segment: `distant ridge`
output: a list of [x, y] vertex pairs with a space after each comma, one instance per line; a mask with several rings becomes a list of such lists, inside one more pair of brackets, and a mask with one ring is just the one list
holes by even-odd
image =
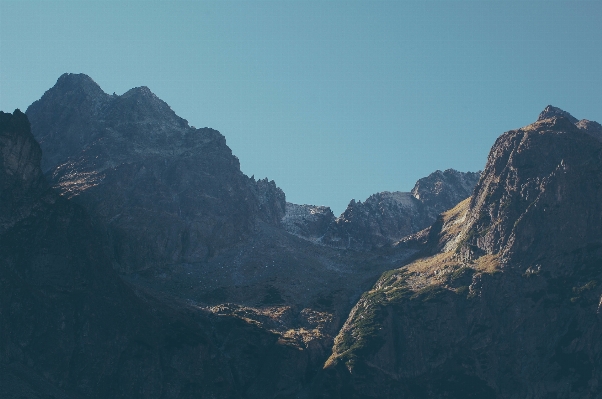
[[431, 225], [440, 213], [452, 207], [470, 195], [479, 178], [480, 173], [464, 172], [449, 169], [442, 172], [438, 170], [428, 176], [418, 180], [411, 192], [381, 192], [372, 195], [364, 201], [351, 201], [344, 212], [337, 219], [332, 215], [331, 208], [287, 205], [287, 212], [283, 224], [291, 233], [306, 237], [317, 243], [334, 247], [358, 250], [371, 250], [390, 245]]

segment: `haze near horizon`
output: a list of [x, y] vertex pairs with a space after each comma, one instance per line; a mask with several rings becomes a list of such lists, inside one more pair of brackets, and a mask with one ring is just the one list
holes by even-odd
[[135, 86], [147, 86], [193, 126], [215, 128], [225, 136], [244, 173], [275, 180], [291, 202], [330, 206], [338, 216], [351, 199], [361, 200], [378, 191], [409, 191], [416, 180], [438, 169], [481, 170], [494, 139], [503, 132], [533, 122], [548, 103], [561, 108], [578, 117], [602, 121], [600, 75], [602, 63], [599, 21], [602, 3], [594, 1], [396, 1], [319, 2], [61, 1], [1, 1], [0, 6], [0, 109], [7, 112], [17, 108], [24, 110], [67, 72], [88, 74], [107, 92], [121, 94]]

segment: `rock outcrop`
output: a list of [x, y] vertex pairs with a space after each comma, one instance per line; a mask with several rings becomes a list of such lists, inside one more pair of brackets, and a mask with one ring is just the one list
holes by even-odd
[[87, 75], [63, 74], [51, 89], [27, 109], [34, 135], [39, 141], [45, 155], [42, 164], [53, 185], [65, 196], [84, 206], [96, 220], [106, 227], [110, 236], [117, 268], [122, 271], [131, 272], [161, 265], [204, 261], [222, 249], [237, 244], [251, 234], [258, 220], [277, 225], [284, 213], [284, 194], [272, 182], [251, 180], [240, 171], [239, 162], [227, 146], [225, 139], [218, 131], [209, 128], [197, 129], [191, 127], [146, 87], [132, 89], [120, 96], [107, 94]]
[[252, 190], [259, 202], [259, 215], [261, 219], [273, 225], [279, 225], [286, 212], [286, 199], [285, 194], [276, 184], [273, 180], [270, 181], [266, 178], [255, 181], [254, 176], [251, 176], [251, 186]]
[[309, 205], [301, 205], [290, 203], [286, 203], [286, 211], [281, 223], [285, 230], [290, 233], [309, 240], [318, 243], [335, 219], [333, 212], [329, 207]]
[[373, 288], [362, 296], [335, 340], [333, 352], [315, 388], [316, 397], [383, 398], [446, 398], [450, 397], [497, 398], [531, 397], [598, 398], [602, 393], [599, 383], [602, 377], [602, 321], [601, 317], [602, 243], [602, 144], [581, 129], [577, 120], [563, 111], [548, 107], [536, 123], [501, 135], [492, 148], [483, 174], [471, 197], [441, 216], [428, 232], [428, 250], [407, 266], [385, 273]]
[[569, 113], [565, 111], [551, 105], [548, 105], [540, 114], [537, 121], [541, 121], [546, 119], [550, 119], [555, 116], [564, 117], [570, 122], [576, 125], [580, 129], [590, 135], [602, 141], [602, 125], [599, 123], [594, 121], [590, 121], [586, 119], [578, 120]]

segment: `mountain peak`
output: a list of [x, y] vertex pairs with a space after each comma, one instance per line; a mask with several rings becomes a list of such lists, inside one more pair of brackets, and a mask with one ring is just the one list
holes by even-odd
[[156, 95], [146, 86], [139, 86], [141, 87], [136, 87], [129, 90], [121, 96], [124, 96], [122, 97], [137, 96], [145, 96], [156, 97]]
[[566, 117], [570, 122], [574, 124], [578, 122], [578, 119], [574, 117], [569, 113], [557, 107], [551, 106], [553, 105], [548, 105], [539, 115], [537, 121], [548, 119], [557, 116]]
[[65, 73], [59, 77], [53, 89], [58, 89], [64, 92], [67, 92], [79, 89], [83, 90], [86, 94], [96, 95], [100, 95], [105, 94], [103, 90], [100, 87], [92, 78], [85, 74]]

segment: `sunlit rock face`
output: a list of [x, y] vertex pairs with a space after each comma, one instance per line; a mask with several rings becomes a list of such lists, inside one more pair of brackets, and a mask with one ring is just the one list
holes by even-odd
[[167, 104], [158, 98], [146, 87], [133, 88], [121, 96], [107, 94], [87, 75], [63, 74], [57, 83], [27, 109], [33, 132], [45, 153], [41, 167], [61, 194], [81, 204], [104, 225], [111, 236], [116, 266], [123, 271], [139, 270], [163, 264], [200, 262], [212, 257], [223, 248], [237, 243], [249, 236], [258, 220], [277, 225], [284, 214], [285, 196], [272, 182], [250, 179], [241, 173], [238, 159], [232, 155], [222, 134], [210, 128], [196, 129], [174, 113]]
[[602, 307], [602, 143], [583, 126], [596, 126], [594, 122], [586, 124], [561, 110], [548, 106], [536, 123], [502, 134], [493, 145], [481, 178], [471, 197], [441, 215], [429, 229], [427, 249], [414, 261], [403, 267], [388, 272], [359, 300], [335, 340], [333, 353], [315, 384], [316, 397], [383, 398], [519, 398], [599, 398], [602, 392], [599, 382], [602, 378]]

